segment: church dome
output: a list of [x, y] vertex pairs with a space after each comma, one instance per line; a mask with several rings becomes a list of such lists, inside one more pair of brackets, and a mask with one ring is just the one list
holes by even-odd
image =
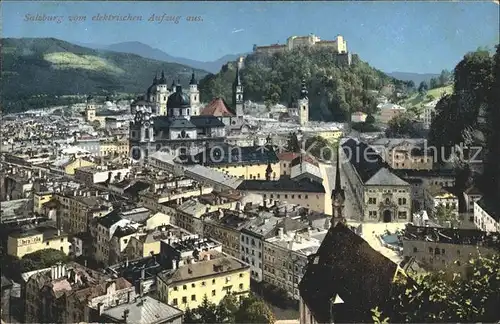
[[182, 92], [181, 86], [179, 85], [178, 85], [175, 93], [171, 94], [168, 98], [167, 104], [167, 108], [189, 108], [190, 106], [189, 96]]

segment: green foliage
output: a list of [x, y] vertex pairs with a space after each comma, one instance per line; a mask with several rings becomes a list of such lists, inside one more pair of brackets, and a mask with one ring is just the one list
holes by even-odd
[[418, 89], [419, 94], [424, 95], [429, 89], [429, 87], [427, 83], [428, 82], [422, 81], [419, 86]]
[[[368, 123], [366, 120], [365, 122], [355, 123], [352, 124], [351, 127], [354, 130], [363, 133], [377, 132], [381, 131], [381, 129], [372, 123]], [[368, 121], [368, 116], [367, 119]]]
[[369, 114], [366, 118], [365, 123], [368, 124], [374, 124], [375, 122], [375, 117], [371, 114]]
[[[400, 282], [395, 289], [394, 299], [386, 307], [388, 313], [394, 314], [390, 320], [394, 322], [426, 323], [445, 322], [463, 323], [472, 322], [492, 323], [500, 321], [500, 314], [497, 309], [500, 304], [500, 256], [498, 254], [488, 257], [480, 256], [476, 259], [471, 260], [467, 266], [466, 274], [462, 276], [457, 274], [452, 277], [446, 272], [429, 273], [416, 278], [416, 284], [408, 285], [408, 282]], [[379, 312], [377, 315], [379, 319], [384, 316]]]
[[235, 295], [229, 294], [223, 298], [219, 305], [210, 302], [206, 296], [204, 298], [199, 308], [193, 310], [189, 309], [185, 310], [184, 319], [184, 323], [269, 323], [271, 324], [275, 322], [274, 315], [269, 307], [264, 301], [253, 296], [245, 297], [240, 303]]
[[448, 224], [448, 221], [452, 226], [456, 226], [458, 221], [457, 219], [457, 215], [456, 215], [451, 207], [448, 207], [443, 205], [439, 205], [436, 209], [435, 215], [434, 216], [438, 222], [438, 223], [443, 225]]
[[53, 249], [44, 249], [28, 254], [27, 254], [20, 259], [16, 257], [8, 255], [2, 251], [0, 262], [1, 270], [4, 275], [12, 279], [19, 279], [22, 273], [35, 270], [47, 268], [60, 262], [65, 263], [70, 259], [61, 251]]
[[478, 129], [478, 117], [480, 108], [485, 106], [492, 107], [488, 99], [493, 91], [493, 84], [494, 80], [493, 73], [493, 59], [488, 51], [478, 50], [478, 51], [466, 54], [456, 67], [454, 73], [454, 78], [453, 93], [442, 97], [435, 107], [436, 115], [433, 119], [429, 135], [429, 143], [439, 148], [445, 147], [449, 155], [451, 146], [462, 143], [467, 139], [466, 133], [470, 130]]
[[236, 314], [235, 318], [237, 323], [266, 323], [273, 324], [276, 320], [274, 315], [272, 311], [268, 305], [261, 299], [257, 298], [253, 295], [243, 299], [243, 300], [239, 309]]
[[[75, 98], [62, 98], [63, 95], [82, 94], [105, 94], [118, 92], [143, 93], [151, 83], [155, 72], [163, 70], [169, 80], [180, 77], [182, 84], [187, 84], [192, 70], [180, 64], [162, 62], [141, 57], [137, 55], [106, 51], [94, 50], [52, 38], [25, 38], [17, 39], [7, 38], [2, 40], [2, 77], [1, 83], [4, 102], [4, 111], [10, 112], [56, 105], [65, 105], [78, 102]], [[200, 78], [206, 75], [207, 71], [196, 70]]]
[[25, 272], [40, 269], [46, 268], [56, 264], [59, 262], [65, 263], [68, 262], [68, 256], [64, 252], [54, 249], [44, 249], [25, 255], [20, 261], [20, 268], [22, 272]]
[[296, 133], [290, 133], [287, 140], [286, 151], [290, 152], [299, 153], [301, 150], [301, 145]]
[[[379, 90], [386, 85], [400, 82], [371, 67], [354, 55], [351, 66], [338, 65], [336, 55], [327, 49], [310, 49], [287, 51], [270, 56], [255, 54], [248, 55], [245, 61], [245, 68], [241, 70], [241, 76], [245, 92], [245, 99], [260, 102], [264, 101], [269, 104], [278, 103], [289, 103], [292, 98], [297, 98], [300, 90], [302, 78], [306, 80], [309, 93], [311, 119], [322, 120], [347, 120], [350, 113], [356, 111], [363, 111], [369, 113], [373, 113], [376, 106], [375, 96], [369, 94], [369, 90]], [[236, 64], [230, 63], [224, 67], [218, 74], [208, 76], [200, 81], [200, 94], [203, 101], [210, 100], [214, 97], [221, 97], [227, 100], [232, 97], [232, 84], [234, 80], [236, 71]]]
[[388, 128], [386, 131], [387, 137], [402, 138], [411, 138], [418, 137], [418, 132], [415, 126], [415, 124], [411, 116], [407, 113], [403, 113], [398, 115], [391, 119], [388, 123]]
[[324, 138], [320, 136], [315, 136], [307, 139], [305, 143], [305, 149], [308, 153], [317, 158], [324, 160], [331, 161], [336, 151], [337, 145], [328, 141]]

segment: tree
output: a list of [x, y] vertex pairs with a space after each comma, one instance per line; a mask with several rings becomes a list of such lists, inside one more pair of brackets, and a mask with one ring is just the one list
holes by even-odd
[[265, 323], [274, 324], [275, 320], [274, 314], [267, 304], [261, 299], [257, 298], [254, 296], [249, 296], [243, 300], [241, 305], [235, 316], [236, 323]]
[[440, 84], [437, 78], [431, 78], [430, 81], [430, 89], [434, 89], [439, 87], [440, 85]]
[[455, 226], [457, 222], [457, 217], [456, 211], [455, 211], [449, 206], [439, 205], [436, 209], [435, 215], [434, 216], [438, 222], [439, 223], [443, 225], [448, 223], [448, 222], [453, 226]]
[[422, 81], [419, 85], [418, 90], [419, 94], [424, 95], [428, 90], [428, 86], [426, 82], [424, 81]]
[[324, 138], [320, 136], [315, 136], [307, 139], [305, 143], [305, 150], [313, 156], [320, 159], [330, 161], [332, 160], [334, 153], [336, 149], [336, 145], [334, 145]]
[[415, 89], [415, 85], [414, 81], [411, 80], [407, 82], [407, 89], [411, 91], [414, 91]]
[[296, 133], [295, 134], [294, 132], [289, 134], [286, 147], [286, 150], [289, 152], [299, 153], [301, 150], [301, 146]]
[[404, 113], [397, 115], [391, 119], [388, 123], [388, 128], [386, 131], [387, 137], [405, 138], [410, 137], [410, 138], [418, 136], [418, 132], [415, 127], [413, 121], [411, 117], [408, 113]]
[[452, 78], [452, 75], [450, 71], [446, 70], [442, 70], [440, 76], [438, 77], [440, 86], [444, 86], [450, 83]]
[[31, 271], [45, 268], [50, 267], [60, 262], [65, 264], [69, 260], [68, 256], [63, 252], [59, 250], [53, 249], [44, 249], [28, 254], [24, 255], [20, 262], [20, 271], [23, 272]]
[[[450, 277], [450, 273], [442, 271], [430, 273], [414, 278], [416, 282], [410, 285], [408, 280], [399, 280], [395, 288], [393, 298], [385, 309], [391, 314], [390, 322], [428, 323], [445, 322], [465, 323], [469, 322], [480, 323], [497, 323], [500, 319], [498, 308], [500, 304], [500, 255], [496, 254], [486, 257], [481, 255], [475, 259], [470, 260], [466, 267], [465, 275], [454, 274]], [[377, 312], [376, 317], [380, 320], [385, 317], [384, 312]]]
[[375, 122], [375, 117], [371, 114], [369, 114], [366, 118], [365, 122], [368, 124], [374, 124]]

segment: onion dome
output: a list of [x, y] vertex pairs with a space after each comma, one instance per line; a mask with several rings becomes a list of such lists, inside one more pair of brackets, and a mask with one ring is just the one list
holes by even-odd
[[179, 83], [176, 87], [175, 92], [168, 97], [167, 106], [167, 108], [188, 108], [190, 107], [190, 103], [189, 98], [186, 94], [182, 92], [182, 87]]
[[162, 71], [160, 81], [159, 79], [158, 84], [166, 84], [167, 81], [166, 80], [165, 76], [164, 71]]
[[190, 81], [190, 85], [197, 85], [197, 80], [195, 78], [195, 74], [193, 69], [192, 76]]

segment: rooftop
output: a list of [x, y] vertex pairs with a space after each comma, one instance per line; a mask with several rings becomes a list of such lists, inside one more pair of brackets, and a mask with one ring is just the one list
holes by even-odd
[[161, 323], [172, 320], [178, 317], [182, 316], [183, 312], [181, 310], [152, 298], [153, 297], [145, 296], [133, 302], [124, 304], [105, 310], [102, 315], [105, 317], [110, 318], [117, 322], [123, 322], [123, 316], [125, 311], [128, 311], [127, 323], [133, 323], [150, 324]]
[[243, 180], [237, 189], [245, 191], [262, 191], [285, 192], [302, 192], [321, 193], [325, 193], [325, 187], [320, 183], [306, 179], [298, 181], [293, 180], [288, 177], [283, 177], [276, 181], [258, 180]]
[[178, 284], [187, 281], [198, 280], [203, 277], [219, 276], [238, 271], [242, 271], [250, 268], [250, 266], [242, 261], [221, 253], [211, 253], [210, 255], [212, 259], [182, 266], [176, 269], [167, 270], [159, 274], [159, 278], [168, 284]]
[[354, 139], [350, 138], [343, 143], [342, 146], [345, 155], [358, 174], [360, 178], [363, 183], [367, 182], [371, 178], [383, 167], [388, 167], [388, 165], [383, 162], [379, 154], [371, 147], [362, 141], [358, 141]]

